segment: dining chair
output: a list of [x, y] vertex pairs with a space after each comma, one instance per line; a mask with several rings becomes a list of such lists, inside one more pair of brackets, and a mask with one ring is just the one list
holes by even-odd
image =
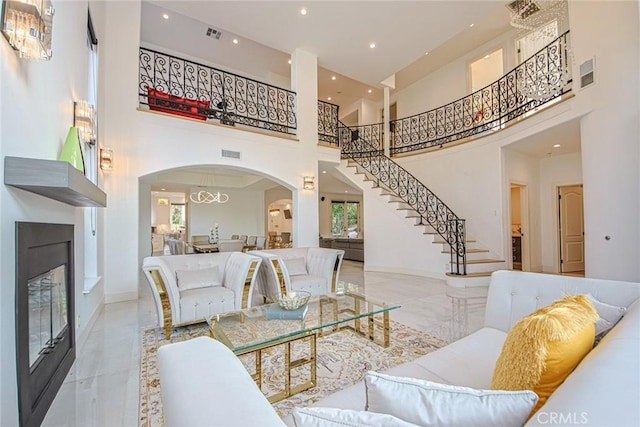
[[288, 248], [292, 247], [291, 234], [290, 232], [282, 232], [280, 236], [280, 239], [278, 243], [278, 247], [281, 248]]
[[269, 248], [274, 248], [276, 247], [277, 239], [277, 232], [273, 231], [269, 231], [268, 234], [269, 238], [268, 240], [268, 244]]
[[231, 236], [231, 240], [236, 240], [240, 237], [239, 236], [235, 234]]
[[242, 252], [244, 248], [245, 243], [241, 240], [237, 239], [233, 239], [231, 240], [219, 240], [217, 245], [219, 252]]
[[257, 237], [258, 236], [248, 236], [247, 241], [247, 245], [254, 246], [256, 245]]
[[246, 243], [247, 241], [247, 235], [240, 235], [238, 238], [238, 239], [243, 241], [243, 243]]
[[255, 243], [257, 251], [258, 250], [264, 250], [265, 248], [266, 241], [266, 237], [264, 236], [258, 236]]

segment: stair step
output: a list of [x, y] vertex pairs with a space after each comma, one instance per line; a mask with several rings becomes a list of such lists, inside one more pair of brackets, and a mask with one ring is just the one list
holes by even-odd
[[[435, 240], [431, 243], [438, 244], [447, 244], [449, 243], [444, 240], [440, 239], [433, 239]], [[478, 241], [470, 239], [469, 240], [465, 240], [465, 244], [471, 243], [475, 243]]]
[[473, 273], [469, 273], [465, 275], [458, 275], [448, 272], [447, 271], [446, 276], [453, 277], [489, 277], [494, 272], [483, 272]]
[[[466, 252], [467, 254], [474, 253], [489, 253], [490, 251], [486, 249], [468, 249], [467, 247]], [[442, 250], [441, 253], [446, 254], [450, 254], [451, 252], [451, 250]]]
[[495, 259], [482, 259], [478, 260], [469, 260], [468, 259], [467, 264], [477, 264], [496, 263], [500, 263], [505, 262], [505, 260]]

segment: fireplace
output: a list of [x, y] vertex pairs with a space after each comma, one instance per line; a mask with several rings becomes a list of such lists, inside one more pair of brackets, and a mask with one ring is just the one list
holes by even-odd
[[25, 426], [39, 426], [72, 365], [75, 359], [74, 294], [74, 225], [16, 222], [16, 350], [20, 425]]

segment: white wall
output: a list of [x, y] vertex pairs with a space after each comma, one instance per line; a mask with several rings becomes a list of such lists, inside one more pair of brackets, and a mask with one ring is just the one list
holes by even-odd
[[638, 1], [609, 2], [605, 1], [589, 2], [571, 1], [569, 5], [571, 32], [575, 55], [574, 76], [578, 75], [578, 66], [590, 58], [596, 58], [595, 84], [577, 92], [578, 107], [589, 113], [581, 120], [582, 168], [583, 172], [585, 219], [585, 249], [586, 275], [591, 277], [640, 281], [640, 264], [637, 257], [640, 252], [640, 147], [639, 139], [640, 131], [640, 95], [640, 50], [638, 46], [640, 38], [640, 22], [638, 18]]
[[[69, 128], [73, 123], [73, 101], [89, 98], [88, 87], [87, 9], [87, 1], [57, 2], [53, 36], [53, 58], [49, 61], [21, 60], [9, 46], [5, 38], [0, 36], [0, 157], [15, 156], [57, 160]], [[84, 208], [77, 208], [8, 186], [0, 186], [0, 223], [2, 239], [0, 243], [0, 278], [3, 284], [0, 290], [0, 425], [9, 426], [18, 425], [15, 351], [15, 221], [22, 221], [73, 224], [75, 228], [75, 311], [80, 320], [76, 333], [76, 339], [83, 337], [90, 320], [100, 309], [103, 298], [103, 285], [99, 284], [87, 295], [82, 294], [84, 278]], [[103, 30], [99, 8], [92, 7], [93, 22], [100, 38]]]
[[508, 71], [515, 66], [515, 54], [514, 39], [517, 31], [512, 30], [495, 39], [490, 41], [461, 57], [447, 64], [392, 96], [391, 103], [397, 102], [397, 117], [402, 118], [421, 113], [444, 105], [470, 94], [469, 69], [469, 62], [494, 51], [499, 48], [503, 48], [504, 60], [504, 71]]
[[[137, 298], [139, 270], [142, 257], [148, 252], [148, 244], [124, 247], [119, 240], [120, 235], [138, 236], [139, 242], [150, 242], [150, 202], [142, 202], [141, 191], [148, 191], [148, 186], [139, 184], [139, 178], [159, 171], [186, 166], [212, 166], [223, 165], [243, 169], [269, 177], [292, 191], [294, 246], [317, 245], [318, 227], [317, 190], [302, 190], [303, 175], [317, 176], [317, 160], [328, 153], [317, 146], [317, 62], [315, 57], [303, 51], [294, 51], [292, 86], [297, 93], [298, 119], [298, 139], [264, 135], [254, 132], [138, 110], [138, 55], [140, 20], [140, 3], [136, 1], [106, 3], [108, 27], [110, 31], [105, 39], [107, 72], [104, 79], [104, 92], [120, 94], [108, 97], [101, 120], [106, 142], [114, 150], [115, 168], [105, 181], [111, 205], [105, 218], [107, 229], [118, 229], [119, 233], [106, 236], [107, 255], [105, 261], [105, 293], [108, 301]], [[241, 152], [241, 160], [221, 158], [222, 148]], [[339, 154], [335, 151], [332, 155], [335, 162]]]
[[543, 272], [555, 273], [559, 272], [558, 209], [557, 187], [582, 183], [582, 167], [581, 152], [559, 156], [555, 156], [540, 160], [540, 205], [544, 207], [541, 211], [542, 267]]
[[233, 234], [244, 235], [262, 235], [264, 228], [264, 192], [218, 187], [203, 188], [191, 188], [191, 192], [203, 190], [213, 192], [219, 192], [229, 195], [228, 203], [197, 204], [190, 201], [189, 218], [189, 242], [192, 235], [210, 235], [210, 228], [219, 223], [219, 239], [229, 239]]
[[[524, 191], [528, 207], [527, 211], [521, 212], [522, 228], [522, 245], [523, 249], [522, 256], [523, 270], [538, 272], [542, 270], [541, 263], [540, 209], [539, 184], [539, 159], [508, 149], [503, 149], [504, 163], [505, 188], [504, 194], [511, 194], [510, 184], [518, 184], [527, 187]], [[505, 244], [504, 258], [510, 266], [511, 258], [511, 223], [510, 217], [511, 205], [508, 200], [505, 200], [503, 217], [505, 226], [504, 228]]]

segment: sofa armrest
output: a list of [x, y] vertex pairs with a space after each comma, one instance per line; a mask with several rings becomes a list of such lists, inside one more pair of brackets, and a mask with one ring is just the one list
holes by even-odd
[[200, 337], [187, 341], [164, 345], [158, 349], [158, 363], [165, 427], [200, 426], [240, 426], [259, 425], [265, 427], [285, 425], [239, 360], [225, 345], [208, 337]]
[[175, 320], [180, 319], [180, 296], [175, 277], [175, 273], [167, 265], [161, 257], [145, 257], [142, 268], [155, 300], [158, 317], [159, 325], [165, 329], [167, 336], [170, 336], [171, 327]]
[[245, 284], [249, 283], [249, 293], [246, 306], [251, 306], [253, 290], [255, 284], [256, 276], [255, 272], [259, 267], [260, 263], [262, 262], [261, 258], [240, 252], [231, 252], [224, 269], [224, 275], [222, 281], [223, 286], [233, 291], [235, 295], [234, 305], [237, 310], [243, 309], [243, 295]]

